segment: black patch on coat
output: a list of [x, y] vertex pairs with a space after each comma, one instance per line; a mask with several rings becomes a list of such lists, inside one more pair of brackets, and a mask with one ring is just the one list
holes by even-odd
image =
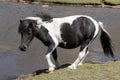
[[37, 32], [35, 36], [37, 37], [35, 38], [37, 38], [43, 42], [44, 44], [44, 45], [48, 46], [48, 50], [47, 53], [49, 53], [55, 46], [55, 44], [53, 40], [49, 34], [47, 29], [43, 26], [41, 26], [41, 28], [37, 30]]
[[85, 17], [80, 17], [76, 19], [75, 19], [72, 24], [71, 26], [69, 23], [63, 23], [61, 26], [61, 36], [64, 42], [65, 43], [60, 43], [60, 46], [66, 48], [73, 48], [77, 47], [89, 39], [92, 39], [94, 35], [95, 29], [93, 22], [89, 19]]

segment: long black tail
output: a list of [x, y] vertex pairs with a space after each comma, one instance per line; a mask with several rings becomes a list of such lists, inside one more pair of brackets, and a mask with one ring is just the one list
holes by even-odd
[[101, 29], [101, 33], [100, 40], [102, 45], [103, 51], [104, 49], [104, 54], [108, 56], [111, 55], [109, 56], [114, 57], [113, 48], [112, 43], [111, 45], [111, 40], [109, 34], [104, 28], [104, 26], [102, 22], [98, 22], [99, 25]]

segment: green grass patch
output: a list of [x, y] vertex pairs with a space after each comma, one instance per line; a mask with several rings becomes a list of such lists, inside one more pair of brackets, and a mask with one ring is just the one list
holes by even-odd
[[50, 2], [63, 3], [71, 3], [84, 4], [101, 4], [101, 0], [35, 0], [38, 1]]
[[120, 4], [120, 0], [105, 0], [105, 3], [112, 4], [117, 4], [115, 5]]
[[44, 74], [37, 75], [34, 77], [30, 76], [26, 79], [23, 80], [120, 80], [120, 63], [119, 61], [117, 62], [110, 62], [102, 64], [96, 64], [86, 63], [81, 66], [80, 66], [75, 70], [68, 70], [67, 68], [63, 68], [56, 70], [51, 74], [47, 73], [42, 73]]

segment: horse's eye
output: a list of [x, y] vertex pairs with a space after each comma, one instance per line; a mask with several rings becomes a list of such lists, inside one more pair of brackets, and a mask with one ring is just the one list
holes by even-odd
[[30, 32], [29, 30], [28, 34], [32, 34], [31, 30]]
[[32, 30], [30, 28], [28, 31], [29, 36], [31, 33], [32, 35]]

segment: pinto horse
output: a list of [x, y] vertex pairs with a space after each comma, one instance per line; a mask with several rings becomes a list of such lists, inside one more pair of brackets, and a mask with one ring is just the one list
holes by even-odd
[[[111, 40], [109, 34], [104, 28], [104, 26], [102, 22], [99, 22], [95, 20], [91, 17], [86, 15], [77, 15], [60, 18], [53, 18], [49, 15], [44, 14], [39, 16], [33, 17], [27, 17], [24, 19], [20, 20], [20, 22], [19, 26], [18, 31], [21, 35], [21, 43], [19, 47], [21, 51], [26, 51], [26, 50], [30, 43], [33, 39], [35, 37], [43, 42], [48, 48], [46, 53], [46, 57], [49, 67], [48, 71], [54, 71], [57, 65], [58, 65], [57, 54], [57, 47], [59, 47], [67, 49], [72, 49], [77, 47], [80, 46], [80, 49], [79, 54], [77, 58], [74, 63], [67, 67], [71, 69], [76, 69], [79, 64], [80, 66], [88, 53], [88, 47], [96, 37], [98, 34], [99, 30], [101, 30], [101, 34], [100, 39], [104, 53], [105, 55], [109, 56], [114, 57], [112, 43], [111, 45]], [[54, 60], [56, 65], [55, 66], [51, 60], [50, 55], [52, 54]]]

